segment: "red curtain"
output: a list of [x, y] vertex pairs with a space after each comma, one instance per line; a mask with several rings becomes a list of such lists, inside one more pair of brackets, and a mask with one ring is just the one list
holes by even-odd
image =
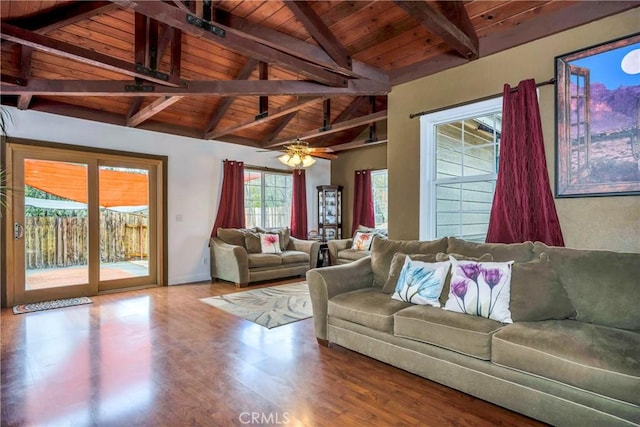
[[353, 219], [351, 236], [353, 236], [359, 225], [370, 227], [375, 227], [375, 221], [372, 186], [371, 179], [371, 174], [369, 170], [355, 171], [354, 199], [353, 210]]
[[307, 209], [306, 186], [306, 179], [305, 170], [293, 170], [292, 200], [291, 223], [291, 236], [301, 239], [307, 239], [308, 228], [307, 221]]
[[527, 80], [519, 83], [517, 90], [512, 91], [508, 84], [504, 86], [503, 97], [503, 117], [498, 176], [486, 241], [493, 243], [511, 243], [529, 241], [540, 241], [552, 246], [565, 246], [549, 182], [535, 81]]
[[223, 178], [221, 195], [216, 218], [211, 234], [212, 237], [217, 235], [218, 228], [245, 228], [244, 191], [244, 162], [225, 160], [223, 170]]

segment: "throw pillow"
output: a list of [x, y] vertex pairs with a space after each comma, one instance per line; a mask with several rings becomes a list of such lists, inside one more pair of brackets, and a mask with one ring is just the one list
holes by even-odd
[[261, 253], [262, 249], [261, 248], [260, 238], [259, 234], [247, 231], [245, 234], [245, 246], [248, 253]]
[[373, 233], [363, 232], [357, 231], [353, 240], [351, 249], [362, 251], [369, 251], [373, 238]]
[[290, 231], [288, 227], [278, 228], [273, 228], [265, 229], [260, 227], [256, 227], [257, 231], [261, 233], [274, 233], [279, 235], [280, 247], [281, 251], [286, 251], [289, 244], [290, 238]]
[[[459, 254], [455, 254], [443, 253], [441, 252], [435, 255], [435, 262], [440, 262], [449, 261], [451, 256], [458, 260], [467, 260], [481, 262], [485, 262], [494, 261], [493, 257], [490, 253], [486, 253], [481, 256], [477, 257], [467, 256]], [[450, 290], [450, 285], [452, 273], [450, 269], [445, 280], [445, 283], [441, 294], [440, 301], [443, 306], [446, 304]]]
[[546, 253], [541, 253], [539, 259], [525, 263], [514, 263], [512, 270], [510, 309], [513, 321], [540, 321], [556, 319], [560, 320], [574, 317], [577, 313], [550, 262]]
[[245, 233], [245, 229], [225, 228], [218, 228], [217, 233], [217, 237], [226, 243], [232, 245], [245, 247], [245, 238], [244, 240]]
[[279, 235], [274, 233], [259, 233], [260, 239], [261, 248], [261, 252], [267, 254], [277, 254], [281, 253], [280, 242]]
[[449, 295], [444, 308], [449, 311], [484, 317], [504, 323], [513, 323], [509, 308], [512, 265], [514, 261], [502, 262], [489, 262], [459, 261], [450, 255], [452, 266], [452, 275]]
[[439, 298], [449, 266], [450, 262], [434, 263], [428, 263], [411, 260], [410, 257], [405, 257], [404, 265], [400, 273], [396, 287], [391, 299], [393, 299], [419, 305], [428, 305], [436, 307], [440, 307]]
[[382, 288], [382, 292], [389, 294], [393, 294], [397, 284], [400, 273], [402, 271], [406, 258], [413, 260], [432, 263], [436, 261], [436, 254], [412, 254], [408, 255], [403, 253], [398, 252], [393, 255], [388, 277]]

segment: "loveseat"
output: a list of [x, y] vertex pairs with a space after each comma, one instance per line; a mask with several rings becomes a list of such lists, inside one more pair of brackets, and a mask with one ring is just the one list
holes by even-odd
[[[552, 247], [539, 242], [515, 244], [478, 244], [455, 238], [444, 238], [429, 242], [374, 239], [370, 256], [348, 264], [312, 270], [306, 273], [312, 301], [315, 334], [320, 344], [334, 343], [426, 378], [547, 423], [562, 426], [630, 426], [640, 423], [640, 254]], [[511, 281], [508, 301], [512, 323], [460, 313], [429, 305], [418, 305], [392, 299], [390, 292], [397, 292], [399, 259], [412, 260], [423, 256], [433, 260], [474, 259], [477, 265], [488, 258], [496, 262], [514, 261], [510, 266]], [[438, 302], [444, 306], [450, 298], [465, 297], [460, 282], [454, 282], [450, 268]]]
[[[253, 282], [283, 278], [293, 276], [304, 276], [309, 269], [316, 267], [318, 259], [319, 242], [303, 240], [290, 236], [288, 228], [266, 230], [259, 228], [242, 229], [218, 228], [217, 237], [210, 237], [210, 269], [212, 281], [219, 279], [235, 283], [237, 287], [244, 287]], [[279, 246], [277, 253], [263, 253], [260, 241], [260, 233], [279, 236], [277, 242]]]
[[358, 233], [366, 233], [372, 237], [387, 238], [387, 229], [378, 229], [367, 227], [360, 225], [356, 230], [353, 237], [345, 239], [336, 239], [327, 241], [327, 245], [329, 253], [330, 263], [332, 265], [345, 264], [370, 256], [371, 251], [367, 248], [358, 247], [354, 248], [353, 241], [358, 237]]

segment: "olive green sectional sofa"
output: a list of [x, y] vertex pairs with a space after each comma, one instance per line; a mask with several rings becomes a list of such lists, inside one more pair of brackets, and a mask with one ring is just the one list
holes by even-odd
[[[244, 229], [218, 228], [217, 237], [210, 237], [210, 272], [212, 281], [219, 279], [232, 282], [238, 287], [244, 287], [254, 282], [284, 278], [294, 276], [304, 276], [307, 271], [317, 266], [320, 243], [315, 241], [302, 240], [291, 236], [288, 228], [266, 230], [259, 228]], [[275, 233], [279, 235], [280, 253], [262, 253], [260, 241], [258, 233]]]
[[[310, 270], [307, 274], [313, 309], [315, 334], [320, 344], [334, 343], [429, 379], [547, 423], [562, 426], [627, 426], [640, 425], [640, 254], [550, 247], [539, 242], [516, 244], [477, 244], [454, 238], [445, 238], [429, 242], [374, 239], [370, 256], [348, 264]], [[510, 303], [513, 323], [502, 323], [487, 318], [449, 311], [433, 306], [408, 304], [391, 298], [398, 265], [393, 256], [398, 253], [414, 258], [429, 256], [442, 261], [449, 254], [462, 259], [492, 259], [496, 262], [512, 261]], [[446, 283], [439, 300], [444, 305], [451, 285]]]

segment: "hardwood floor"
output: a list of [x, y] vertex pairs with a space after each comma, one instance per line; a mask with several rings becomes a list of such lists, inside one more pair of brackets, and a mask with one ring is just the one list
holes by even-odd
[[[1, 315], [1, 426], [188, 426], [279, 425], [304, 426], [390, 426], [394, 425], [463, 426], [541, 426], [538, 422], [403, 371], [335, 345], [328, 348], [317, 345], [310, 319], [269, 330], [200, 302], [199, 298], [239, 291], [233, 285], [224, 283], [203, 283], [150, 289], [93, 297], [93, 304], [13, 316], [11, 309], [3, 309]], [[292, 283], [296, 279], [271, 284]]]

